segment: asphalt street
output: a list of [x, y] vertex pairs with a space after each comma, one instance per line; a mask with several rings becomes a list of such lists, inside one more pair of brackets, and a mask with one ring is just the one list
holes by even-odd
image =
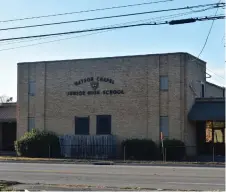
[[0, 163], [0, 180], [19, 181], [17, 182], [28, 183], [59, 184], [82, 185], [104, 186], [119, 187], [121, 188], [128, 187], [154, 188], [159, 189], [184, 190], [225, 190], [225, 172], [224, 168], [204, 167], [179, 167], [151, 166], [135, 166], [103, 165], [82, 165], [66, 164], [22, 163]]

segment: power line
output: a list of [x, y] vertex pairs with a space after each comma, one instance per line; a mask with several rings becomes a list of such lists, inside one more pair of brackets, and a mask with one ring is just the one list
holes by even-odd
[[215, 75], [223, 79], [224, 81], [225, 79], [225, 78], [221, 76], [216, 74], [216, 73], [209, 69], [206, 70], [208, 70]]
[[[189, 11], [189, 12], [173, 14], [164, 16], [160, 16], [152, 18], [140, 20], [133, 21], [121, 23], [120, 24], [110, 25], [106, 26], [106, 27], [123, 25], [128, 24], [149, 21], [155, 20], [155, 22], [158, 22], [163, 20], [164, 19], [176, 18], [177, 17], [183, 16], [194, 13], [193, 11]], [[0, 50], [1, 51], [16, 49], [26, 47], [38, 45], [48, 43], [60, 41], [71, 39], [79, 37], [87, 36], [99, 33], [101, 32], [96, 32], [98, 33], [92, 33], [85, 35], [77, 36], [68, 38], [58, 39], [50, 41], [46, 41], [44, 42], [27, 45], [15, 47], [3, 49]], [[7, 44], [2, 44], [4, 45], [2, 46], [11, 44], [27, 42], [40, 40], [48, 38], [55, 38], [53, 37], [43, 37], [41, 38], [29, 40], [22, 40], [20, 41], [16, 40], [16, 42], [7, 42]], [[194, 12], [197, 12], [201, 12], [207, 9], [201, 9], [196, 11]], [[106, 32], [111, 31], [111, 30], [107, 30], [105, 31], [100, 31], [102, 32]], [[4, 43], [5, 42], [0, 42], [0, 43]], [[116, 29], [111, 29], [114, 30]]]
[[[126, 17], [139, 15], [155, 13], [163, 12], [176, 11], [188, 9], [204, 7], [216, 8], [216, 4], [217, 6], [216, 2], [215, 4], [208, 4], [193, 6], [188, 7], [184, 7], [169, 9], [158, 10], [142, 12], [139, 12], [127, 14], [116, 15], [101, 17], [90, 18], [77, 20], [65, 21], [60, 22], [48, 23], [33, 25], [29, 25], [16, 27], [4, 28], [0, 29], [0, 31], [12, 30], [28, 28], [41, 27], [46, 26], [57, 25], [73, 23], [82, 22], [92, 21], [96, 20], [109, 19], [122, 17]], [[217, 8], [219, 8], [219, 6], [225, 6], [225, 4], [221, 4], [223, 5], [218, 5]]]
[[[210, 35], [215, 21], [214, 19], [211, 24], [211, 26], [208, 33], [204, 44], [198, 56], [198, 59], [204, 50], [208, 41]], [[216, 16], [219, 9], [219, 7], [218, 7], [215, 13], [215, 17]], [[220, 4], [221, 0], [220, 0], [218, 4]]]
[[40, 16], [28, 17], [16, 19], [4, 20], [0, 21], [0, 22], [4, 23], [8, 22], [19, 21], [35, 19], [37, 19], [51, 17], [61, 16], [75, 14], [84, 13], [100, 11], [115, 9], [124, 8], [139, 6], [153, 4], [168, 2], [172, 1], [174, 0], [160, 0], [158, 1], [154, 1], [143, 3], [132, 4], [126, 5], [117, 6], [101, 8], [85, 10], [80, 11], [70, 12], [56, 14], [44, 15]]
[[[134, 23], [143, 22], [150, 22], [154, 20], [157, 22], [162, 21], [164, 19], [177, 18], [175, 17], [184, 16], [193, 13], [194, 11], [189, 11], [189, 12], [173, 14], [164, 16], [160, 16], [152, 18], [140, 20], [133, 21], [121, 23], [119, 24], [104, 26], [106, 27], [117, 26]], [[48, 43], [60, 41], [65, 40], [71, 39], [79, 37], [87, 36], [99, 33], [101, 32], [96, 32], [98, 33], [91, 33], [87, 35], [76, 36], [74, 37], [59, 39], [54, 40], [50, 41], [47, 41], [39, 43], [27, 45], [15, 47], [3, 49], [0, 50], [1, 51], [9, 50], [14, 49], [26, 47], [37, 45]], [[55, 38], [53, 37], [41, 37], [43, 38], [23, 40], [20, 41], [16, 40], [16, 42], [7, 42], [7, 44], [2, 44], [4, 45], [2, 46], [11, 44], [27, 42], [40, 40], [48, 38]], [[101, 31], [103, 32], [107, 32], [112, 30], [105, 30], [107, 31]], [[204, 10], [205, 9], [201, 9], [200, 12]], [[0, 42], [0, 43], [4, 43], [5, 42]], [[198, 10], [196, 11], [197, 13], [198, 11]], [[114, 30], [116, 29], [111, 29]]]
[[[116, 26], [126, 24], [136, 23], [138, 22], [142, 22], [154, 20], [159, 19], [156, 21], [160, 21], [162, 19], [168, 19], [173, 17], [174, 18], [179, 17], [177, 16], [182, 16], [187, 15], [193, 13], [193, 11], [191, 11], [189, 12], [181, 13], [177, 14], [173, 14], [164, 16], [160, 16], [152, 18], [140, 20], [133, 21], [127, 22], [122, 23], [113, 25], [108, 25], [105, 27]], [[25, 40], [17, 40], [10, 42], [0, 42], [0, 45], [3, 46], [12, 44], [21, 43], [27, 42], [40, 40], [50, 38], [54, 38], [52, 37], [41, 37], [43, 38], [38, 38], [30, 40], [31, 39]], [[201, 11], [204, 9], [200, 10]]]
[[142, 26], [149, 25], [157, 25], [168, 24], [164, 22], [160, 23], [143, 23], [131, 25], [127, 25], [111, 27], [95, 28], [81, 30], [75, 31], [71, 31], [59, 33], [46, 34], [30, 36], [25, 36], [12, 38], [0, 39], [0, 41], [9, 41], [13, 40], [26, 39], [42, 37], [55, 36], [64, 35], [68, 35], [72, 34], [81, 33], [97, 31], [101, 31], [105, 30], [114, 29], [126, 28]]
[[58, 33], [44, 34], [39, 35], [27, 36], [18, 37], [10, 38], [0, 39], [0, 42], [7, 41], [23, 39], [27, 39], [34, 38], [52, 36], [65, 35], [72, 34], [89, 32], [106, 30], [111, 29], [116, 29], [127, 28], [143, 26], [158, 25], [170, 24], [168, 25], [182, 24], [189, 23], [199, 21], [214, 20], [223, 19], [226, 17], [223, 15], [218, 15], [220, 16], [206, 17], [194, 18], [179, 20], [175, 20], [162, 22], [156, 23], [158, 22], [147, 23], [143, 23], [131, 25], [126, 25], [120, 26], [110, 27], [94, 28], [81, 30], [75, 31], [71, 31]]
[[[193, 10], [188, 12], [182, 13], [173, 14], [164, 16], [160, 16], [148, 19], [135, 21], [120, 23], [123, 24], [127, 24], [137, 22], [147, 21], [153, 19], [151, 20], [157, 19], [169, 19], [173, 17], [174, 18], [181, 16], [189, 15], [189, 14], [201, 12], [211, 9], [213, 8], [203, 8], [205, 9]], [[49, 38], [53, 38], [51, 37], [41, 37], [43, 38], [38, 38], [31, 40], [16, 40], [12, 42], [0, 42], [0, 45], [3, 46], [13, 44], [27, 42], [40, 40]], [[117, 25], [107, 25], [110, 26], [117, 26], [120, 24], [115, 24]], [[158, 21], [160, 20], [156, 20]]]
[[[220, 80], [215, 77], [219, 76], [215, 74], [215, 76], [213, 76], [212, 80], [213, 80], [221, 84], [223, 84], [224, 84], [224, 81], [222, 81], [226, 79]], [[214, 73], [213, 72], [213, 74], [214, 74]], [[222, 83], [222, 82], [223, 82], [223, 83]]]

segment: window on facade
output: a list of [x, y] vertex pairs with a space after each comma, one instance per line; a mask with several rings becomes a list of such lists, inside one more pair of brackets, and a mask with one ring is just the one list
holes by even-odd
[[35, 129], [35, 118], [33, 117], [29, 117], [28, 120], [28, 131], [32, 131], [30, 130]]
[[35, 94], [35, 90], [36, 86], [34, 85], [36, 85], [34, 81], [30, 81], [29, 84], [29, 94], [30, 96], [34, 96]]
[[224, 141], [224, 129], [214, 129], [214, 143], [223, 143]]
[[160, 116], [160, 132], [164, 133], [163, 134], [163, 137], [166, 138], [169, 136], [169, 132], [168, 121], [168, 116]]
[[89, 117], [75, 117], [75, 134], [78, 135], [89, 135]]
[[206, 127], [205, 131], [206, 135], [206, 143], [223, 143], [224, 139], [224, 132], [225, 126], [225, 122], [221, 121], [206, 121]]
[[168, 90], [168, 77], [166, 76], [161, 76], [160, 79], [160, 90]]
[[107, 135], [111, 134], [111, 115], [98, 115], [97, 118], [96, 134], [103, 135]]
[[206, 133], [206, 143], [211, 143], [212, 141], [212, 127], [213, 129], [212, 122], [211, 121], [207, 121], [206, 124], [205, 135]]
[[221, 121], [213, 121], [212, 124], [213, 124], [213, 128], [225, 128], [225, 122]]
[[205, 86], [202, 82], [201, 87], [201, 97], [204, 97], [205, 95]]

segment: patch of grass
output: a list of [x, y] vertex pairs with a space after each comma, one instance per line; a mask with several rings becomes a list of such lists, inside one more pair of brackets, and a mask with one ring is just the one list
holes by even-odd
[[14, 185], [21, 184], [18, 182], [10, 181], [6, 181], [0, 180], [0, 191], [11, 191], [14, 189], [10, 188]]
[[127, 186], [129, 187], [125, 187], [119, 188], [122, 190], [141, 190], [143, 188], [137, 187], [131, 187]]

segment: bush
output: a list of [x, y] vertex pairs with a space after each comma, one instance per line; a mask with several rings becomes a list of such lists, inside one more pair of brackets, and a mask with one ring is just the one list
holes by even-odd
[[156, 145], [152, 140], [144, 139], [129, 139], [122, 142], [122, 150], [124, 151], [125, 148], [125, 157], [126, 159], [141, 160], [156, 160], [158, 156], [158, 150]]
[[39, 131], [34, 129], [30, 132], [26, 132], [24, 136], [22, 136], [19, 140], [15, 141], [15, 149], [17, 153], [18, 156], [33, 157], [59, 157], [60, 155], [60, 146], [59, 139], [57, 135], [51, 132], [43, 131]]
[[[183, 160], [183, 159], [185, 156], [185, 145], [182, 141], [174, 139], [167, 139], [163, 141], [164, 145], [164, 148], [166, 148], [166, 160], [171, 161], [179, 161]], [[160, 146], [161, 150], [162, 150], [162, 149]], [[161, 146], [161, 144], [159, 145]], [[165, 151], [164, 152], [165, 154]]]

